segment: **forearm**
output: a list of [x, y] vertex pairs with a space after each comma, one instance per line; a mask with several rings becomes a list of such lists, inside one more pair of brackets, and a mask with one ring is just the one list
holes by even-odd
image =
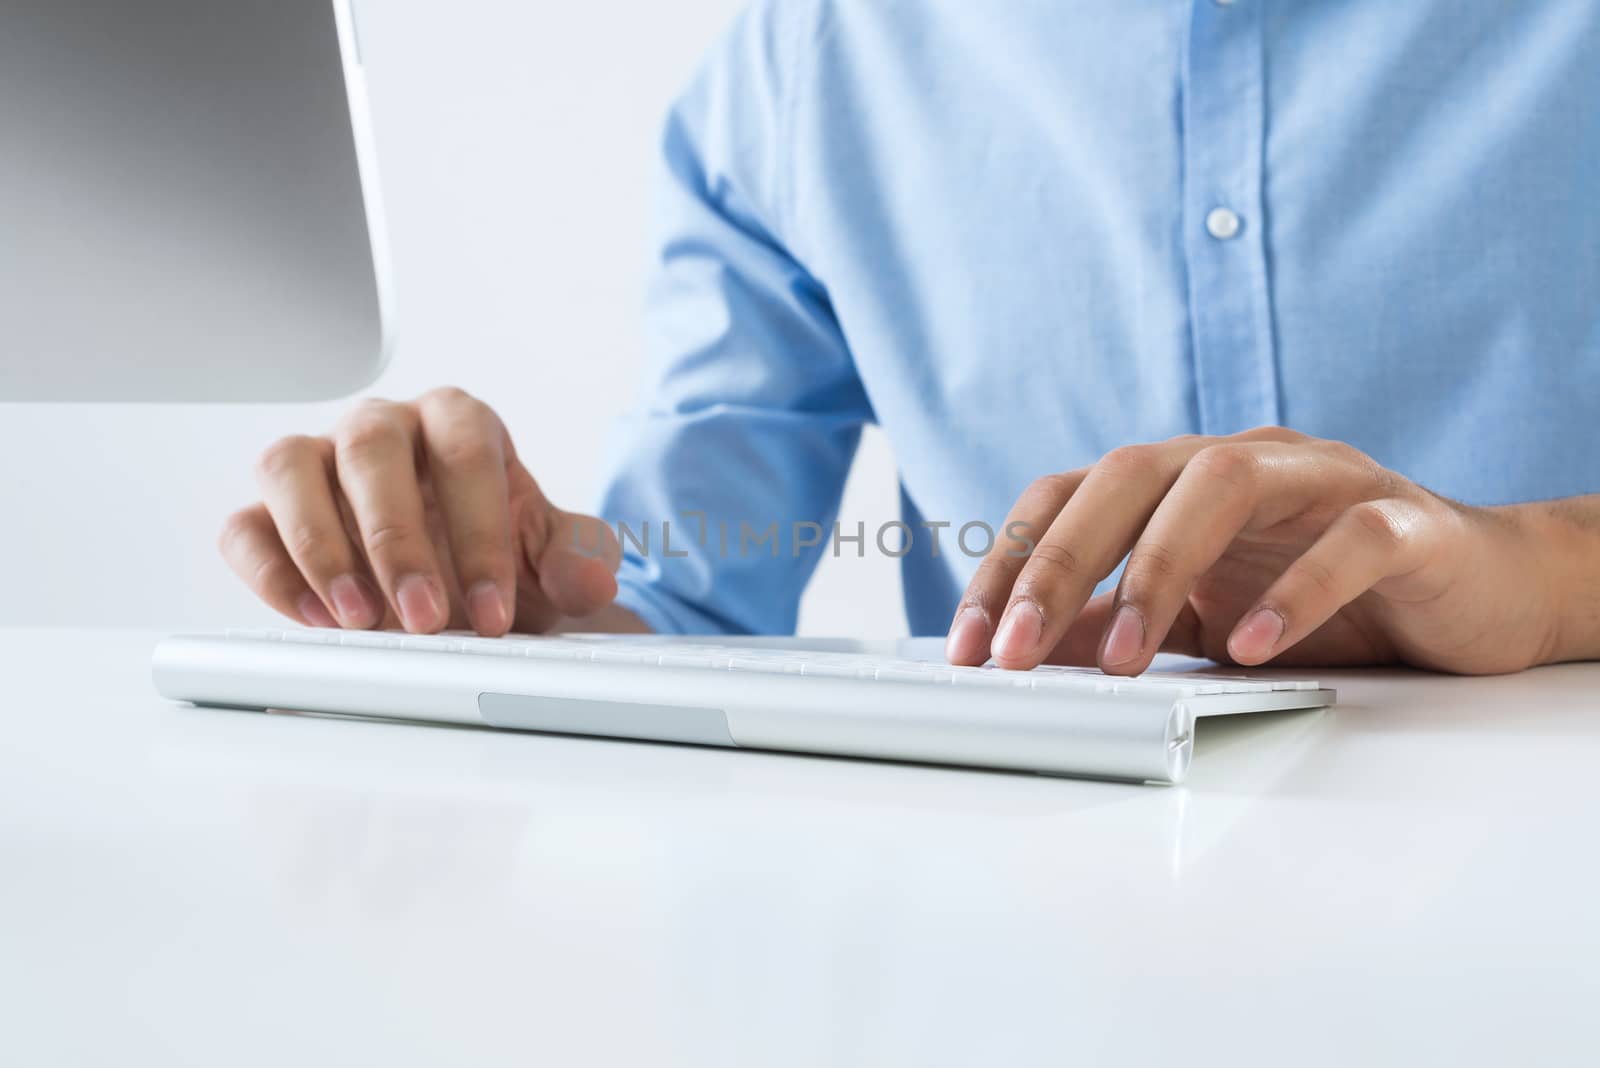
[[1497, 508], [1513, 518], [1527, 536], [1540, 569], [1555, 618], [1547, 662], [1600, 660], [1600, 494]]

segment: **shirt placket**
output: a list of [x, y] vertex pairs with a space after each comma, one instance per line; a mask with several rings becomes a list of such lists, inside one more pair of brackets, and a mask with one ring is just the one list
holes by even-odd
[[1229, 434], [1257, 425], [1279, 423], [1280, 413], [1266, 254], [1263, 183], [1265, 106], [1264, 93], [1263, 0], [1192, 0], [1183, 71], [1184, 240], [1189, 276], [1190, 319], [1201, 431], [1210, 434]]

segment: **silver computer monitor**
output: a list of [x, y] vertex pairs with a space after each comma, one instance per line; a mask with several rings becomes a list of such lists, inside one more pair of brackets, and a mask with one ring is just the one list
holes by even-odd
[[285, 401], [339, 397], [372, 382], [387, 359], [392, 305], [356, 26], [348, 0], [0, 0], [0, 400]]

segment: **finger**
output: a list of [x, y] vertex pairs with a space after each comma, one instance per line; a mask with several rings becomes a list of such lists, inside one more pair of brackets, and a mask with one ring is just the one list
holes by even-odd
[[341, 489], [355, 517], [366, 555], [383, 593], [408, 632], [434, 633], [447, 624], [448, 610], [444, 584], [426, 524], [417, 470], [418, 419], [414, 408], [385, 402], [368, 400], [352, 412], [334, 435], [335, 466]]
[[541, 593], [557, 613], [571, 617], [590, 615], [611, 603], [617, 594], [616, 572], [620, 566], [622, 552], [615, 534], [605, 522], [597, 518], [562, 511], [544, 502], [542, 507], [527, 509], [523, 533], [524, 551]]
[[473, 627], [481, 634], [500, 637], [511, 628], [515, 603], [516, 574], [504, 427], [487, 406], [462, 391], [451, 389], [431, 392], [419, 404], [424, 451], [445, 527], [450, 552]]
[[283, 544], [265, 507], [259, 504], [235, 512], [225, 524], [218, 542], [219, 550], [230, 567], [260, 599], [282, 615], [313, 627], [332, 627], [338, 625], [315, 592], [308, 585]]
[[333, 445], [324, 438], [290, 437], [276, 443], [264, 452], [257, 465], [257, 483], [280, 542], [312, 590], [343, 627], [361, 629], [376, 625], [382, 616], [382, 602], [372, 587], [343, 523], [331, 483]]
[[1077, 493], [1058, 515], [1018, 575], [992, 649], [996, 662], [1004, 667], [1022, 669], [1035, 667], [1064, 635], [1094, 591], [1095, 586], [1116, 568], [1191, 456], [1205, 445], [1198, 437], [1154, 445], [1124, 447], [1111, 452], [1091, 469]]
[[1305, 553], [1295, 560], [1236, 624], [1226, 644], [1230, 658], [1243, 665], [1260, 664], [1308, 637], [1347, 605], [1384, 580], [1412, 572], [1428, 560], [1428, 520], [1424, 513], [1410, 502], [1393, 499], [1363, 501], [1343, 512]]
[[989, 658], [995, 622], [1041, 533], [1048, 528], [1082, 483], [1088, 472], [1086, 468], [1038, 479], [1025, 490], [1007, 516], [1006, 523], [968, 585], [947, 636], [946, 655], [950, 664], [979, 665]]
[[1099, 663], [1108, 673], [1135, 674], [1145, 669], [1162, 644], [1201, 575], [1208, 572], [1243, 532], [1270, 528], [1312, 507], [1343, 509], [1369, 492], [1371, 484], [1366, 469], [1344, 462], [1342, 454], [1293, 444], [1235, 441], [1210, 445], [1190, 459], [1131, 550], [1118, 588], [1116, 605], [1102, 645]]
[[[1101, 647], [1115, 607], [1115, 590], [1092, 597], [1045, 660], [1049, 663], [1082, 666], [1095, 666], [1099, 663]], [[1200, 638], [1200, 619], [1192, 606], [1186, 603], [1161, 646], [1160, 652], [1196, 657], [1203, 656]]]

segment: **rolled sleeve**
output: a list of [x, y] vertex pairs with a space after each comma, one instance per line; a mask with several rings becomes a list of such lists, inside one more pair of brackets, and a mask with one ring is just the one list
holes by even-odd
[[[800, 62], [794, 4], [759, 6], [744, 14], [668, 117], [663, 140], [653, 245], [658, 255], [646, 309], [646, 361], [639, 401], [616, 429], [599, 513], [635, 538], [625, 537], [618, 601], [657, 631], [688, 633], [789, 633], [794, 627], [801, 593], [827, 545], [862, 427], [874, 416], [823, 286], [790, 254], [783, 239], [787, 99]], [[824, 531], [818, 545], [797, 545], [797, 523]], [[776, 553], [764, 542], [752, 548], [745, 534], [777, 529]]]

